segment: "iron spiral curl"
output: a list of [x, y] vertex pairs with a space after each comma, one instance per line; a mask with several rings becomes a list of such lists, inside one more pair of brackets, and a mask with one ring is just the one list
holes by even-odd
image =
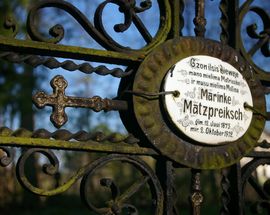
[[16, 166], [16, 170], [17, 178], [19, 182], [24, 188], [33, 193], [39, 195], [46, 196], [50, 196], [55, 195], [61, 193], [65, 191], [73, 185], [76, 181], [73, 176], [68, 182], [67, 182], [63, 185], [54, 189], [48, 191], [41, 188], [39, 188], [33, 185], [28, 179], [25, 173], [25, 169], [26, 163], [29, 157], [36, 153], [40, 153], [44, 155], [49, 161], [49, 163], [43, 165], [43, 172], [48, 175], [52, 176], [56, 174], [59, 170], [59, 162], [57, 158], [54, 153], [50, 150], [46, 149], [36, 149], [32, 148], [34, 149], [29, 149], [22, 154], [18, 160]]
[[251, 206], [250, 208], [253, 214], [261, 214], [265, 209], [269, 214], [270, 200], [270, 191], [269, 193], [270, 179], [266, 180], [263, 184], [260, 184], [253, 174], [259, 166], [264, 165], [269, 165], [270, 163], [269, 159], [265, 158], [254, 158], [253, 160], [248, 163], [242, 168], [241, 174], [242, 182], [241, 180], [242, 192], [244, 196], [244, 191], [247, 184], [251, 184], [250, 185], [258, 195], [259, 197]]
[[[152, 197], [152, 205], [155, 215], [162, 215], [163, 211], [163, 195], [161, 186], [156, 176], [148, 165], [143, 161], [132, 156], [124, 155], [118, 155], [114, 154], [103, 157], [87, 164], [81, 168], [63, 184], [49, 190], [37, 187], [31, 183], [27, 177], [25, 171], [26, 160], [35, 153], [41, 153], [48, 159], [49, 163], [43, 166], [43, 172], [48, 175], [53, 176], [59, 172], [59, 161], [52, 151], [47, 149], [29, 149], [21, 155], [17, 163], [16, 168], [17, 177], [21, 185], [26, 189], [34, 194], [44, 196], [53, 196], [62, 193], [66, 191], [79, 180], [82, 178], [80, 189], [83, 202], [89, 207], [89, 209], [99, 214], [105, 214], [110, 215], [119, 214], [123, 209], [127, 209], [131, 215], [137, 215], [138, 211], [137, 208], [129, 203], [129, 199], [140, 190], [140, 189], [148, 184]], [[121, 193], [119, 188], [113, 180], [109, 178], [102, 178], [100, 181], [100, 185], [109, 189], [112, 195], [112, 200], [107, 202], [107, 207], [103, 208], [97, 208], [89, 201], [87, 197], [89, 193], [89, 187], [87, 186], [92, 175], [98, 170], [102, 168], [107, 164], [115, 161], [119, 161], [122, 163], [128, 163], [137, 169], [135, 170], [140, 172], [142, 176], [139, 180], [132, 184], [125, 192]]]
[[133, 71], [131, 70], [126, 72], [119, 68], [112, 69], [108, 69], [106, 66], [102, 66], [94, 67], [91, 64], [87, 63], [77, 64], [73, 61], [69, 60], [66, 60], [62, 62], [60, 62], [55, 58], [51, 57], [45, 58], [39, 56], [33, 55], [21, 55], [16, 53], [10, 52], [1, 52], [0, 54], [0, 58], [1, 58], [10, 62], [15, 63], [24, 63], [33, 67], [37, 67], [41, 65], [42, 65], [50, 69], [54, 69], [61, 68], [71, 72], [77, 71], [77, 70], [81, 72], [86, 74], [90, 74], [95, 73], [102, 76], [110, 75], [117, 78], [122, 78], [130, 75]]
[[127, 1], [123, 0], [107, 0], [98, 6], [94, 18], [95, 25], [96, 27], [107, 39], [108, 40], [113, 42], [116, 47], [118, 45], [117, 44], [109, 35], [106, 31], [104, 27], [102, 19], [103, 15], [103, 12], [106, 6], [111, 3], [115, 4], [119, 7], [119, 11], [124, 14], [124, 23], [114, 25], [114, 30], [117, 32], [123, 32], [127, 30], [131, 25], [134, 22], [135, 25], [143, 37], [146, 42], [149, 43], [153, 40], [151, 35], [146, 28], [143, 23], [136, 14], [136, 13], [140, 13], [145, 11], [151, 8], [152, 4], [152, 0], [146, 0], [142, 2], [141, 1], [140, 7], [136, 7], [136, 0]]
[[2, 34], [6, 36], [13, 37], [15, 37], [17, 35], [18, 31], [18, 25], [15, 19], [12, 15], [6, 15], [3, 21], [0, 26], [1, 35]]
[[[130, 215], [135, 215], [139, 214], [137, 208], [129, 203], [130, 198], [140, 190], [140, 189], [148, 184], [152, 195], [152, 207], [154, 211], [154, 215], [163, 215], [163, 194], [161, 186], [156, 176], [152, 170], [145, 162], [138, 158], [132, 156], [120, 155], [115, 155], [113, 154], [108, 156], [101, 158], [92, 163], [88, 173], [84, 175], [81, 185], [81, 197], [82, 199], [89, 209], [99, 214], [113, 215], [120, 214], [123, 209], [127, 209]], [[120, 190], [116, 184], [112, 179], [108, 178], [104, 178], [100, 180], [100, 185], [109, 189], [111, 193], [111, 200], [107, 202], [107, 207], [98, 208], [93, 204], [89, 200], [87, 195], [90, 191], [88, 185], [96, 171], [108, 164], [115, 161], [119, 161], [123, 163], [127, 163], [131, 165], [137, 169], [135, 170], [140, 172], [142, 176], [128, 188], [124, 192], [120, 193]]]
[[138, 138], [137, 140], [132, 134], [126, 135], [122, 135], [118, 133], [113, 133], [109, 135], [105, 135], [104, 133], [100, 132], [89, 133], [85, 131], [80, 131], [75, 133], [71, 133], [70, 131], [64, 129], [60, 129], [54, 132], [49, 132], [48, 130], [44, 129], [39, 129], [35, 131], [32, 132], [28, 130], [22, 128], [14, 131], [6, 127], [1, 127], [0, 130], [0, 137], [3, 136], [7, 136], [7, 137], [11, 136], [16, 137], [26, 137], [39, 138], [48, 139], [52, 138], [56, 140], [63, 140], [68, 141], [74, 139], [72, 140], [81, 141], [90, 141], [90, 140], [98, 142], [105, 142], [118, 143], [123, 142], [129, 144], [134, 144], [139, 142]]
[[[247, 26], [246, 27], [246, 32], [248, 37], [253, 40], [257, 40], [255, 44], [254, 44], [248, 51], [244, 45], [247, 42], [242, 40], [244, 39], [240, 33], [239, 37], [239, 44], [241, 53], [248, 62], [252, 65], [256, 72], [259, 78], [264, 81], [270, 81], [269, 72], [264, 69], [261, 65], [256, 64], [253, 57], [259, 50], [262, 57], [269, 58], [270, 56], [269, 44], [270, 42], [270, 16], [266, 10], [261, 6], [251, 6], [254, 0], [250, 0], [245, 2], [239, 9], [239, 27], [242, 28], [243, 22], [245, 17], [246, 17], [252, 13], [259, 17], [255, 22]], [[261, 22], [262, 30], [259, 31], [257, 23], [259, 19]]]
[[142, 37], [147, 43], [146, 48], [150, 48], [161, 41], [158, 40], [165, 40], [169, 30], [170, 23], [168, 19], [170, 13], [168, 0], [163, 1], [159, 0], [158, 3], [160, 6], [161, 14], [162, 17], [159, 30], [155, 37], [153, 38], [137, 14], [137, 13], [141, 13], [152, 7], [152, 0], [147, 0], [141, 1], [140, 6], [136, 6], [136, 0], [127, 1], [121, 0], [106, 0], [97, 7], [94, 17], [94, 24], [77, 8], [69, 2], [62, 0], [44, 0], [34, 4], [28, 15], [27, 24], [27, 31], [32, 40], [50, 43], [59, 43], [64, 38], [65, 30], [61, 24], [56, 24], [49, 29], [50, 38], [43, 36], [39, 31], [35, 23], [35, 21], [38, 16], [38, 11], [47, 8], [56, 8], [65, 11], [75, 19], [85, 31], [89, 35], [104, 48], [108, 50], [123, 51], [132, 50], [132, 48], [123, 46], [111, 37], [109, 35], [104, 27], [102, 20], [103, 12], [108, 3], [118, 5], [120, 13], [124, 14], [124, 23], [116, 24], [114, 27], [115, 32], [124, 32], [130, 27], [133, 22], [142, 36]]
[[257, 33], [257, 25], [256, 23], [250, 24], [252, 25], [247, 26], [247, 32], [250, 38], [259, 40], [258, 41], [258, 43], [249, 51], [249, 55], [253, 56], [258, 49], [261, 49], [262, 54], [266, 57], [270, 57], [269, 42], [270, 44], [270, 17], [265, 10], [259, 7], [252, 7], [248, 10], [256, 14], [262, 19], [263, 23], [263, 29], [261, 32]]
[[0, 158], [0, 166], [5, 167], [6, 167], [11, 164], [14, 158], [15, 152], [14, 153], [14, 148], [7, 147], [1, 146], [0, 145], [0, 149], [6, 154], [4, 156], [3, 154]]
[[63, 39], [65, 31], [63, 26], [61, 24], [57, 24], [49, 29], [49, 34], [53, 37], [48, 39], [41, 34], [38, 30], [36, 25], [34, 24], [38, 11], [42, 9], [51, 7], [56, 8], [63, 10], [72, 16], [83, 28], [86, 32], [96, 40], [99, 44], [108, 49], [116, 50], [120, 48], [119, 47], [112, 45], [94, 26], [82, 12], [78, 10], [75, 6], [70, 3], [66, 1], [58, 0], [46, 0], [38, 3], [33, 6], [28, 15], [27, 24], [27, 31], [30, 36], [33, 40], [45, 42], [50, 43], [58, 43]]

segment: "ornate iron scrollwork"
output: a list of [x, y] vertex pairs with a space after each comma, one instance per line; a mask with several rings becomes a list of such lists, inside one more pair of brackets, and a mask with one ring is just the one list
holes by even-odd
[[107, 38], [107, 40], [113, 41], [114, 45], [117, 46], [118, 44], [114, 42], [114, 41], [105, 30], [102, 19], [103, 15], [103, 12], [106, 6], [111, 3], [115, 4], [119, 6], [119, 11], [124, 14], [124, 23], [114, 25], [114, 30], [117, 32], [123, 32], [127, 30], [131, 25], [133, 22], [147, 43], [150, 43], [153, 39], [151, 35], [137, 14], [145, 11], [151, 8], [152, 4], [152, 0], [146, 0], [141, 2], [139, 7], [136, 6], [136, 0], [127, 1], [123, 0], [107, 0], [98, 6], [98, 7], [95, 14], [95, 18], [94, 19], [96, 28]]
[[[84, 201], [89, 208], [99, 214], [118, 214], [125, 208], [129, 209], [130, 214], [137, 214], [137, 209], [132, 205], [128, 204], [128, 200], [145, 185], [148, 184], [151, 191], [152, 197], [152, 204], [153, 210], [152, 214], [159, 215], [163, 214], [163, 194], [162, 189], [157, 178], [150, 168], [140, 159], [128, 156], [115, 155], [111, 155], [100, 159], [93, 163], [90, 170], [83, 178], [81, 186], [81, 195]], [[125, 192], [121, 193], [118, 188], [114, 181], [110, 179], [101, 179], [100, 184], [110, 189], [112, 196], [112, 200], [108, 202], [108, 206], [104, 208], [98, 208], [91, 203], [87, 198], [87, 194], [90, 193], [87, 185], [89, 181], [96, 171], [112, 161], [119, 161], [130, 164], [135, 167], [137, 171], [138, 171], [142, 174], [141, 178], [131, 185]]]
[[257, 26], [255, 23], [251, 25], [247, 26], [247, 32], [250, 37], [250, 38], [257, 39], [258, 41], [256, 45], [252, 47], [252, 49], [247, 53], [251, 56], [252, 56], [259, 50], [257, 49], [261, 49], [262, 54], [266, 57], [270, 57], [269, 45], [270, 37], [270, 17], [266, 12], [266, 11], [259, 7], [254, 7], [250, 8], [250, 11], [255, 13], [262, 19], [263, 23], [263, 29], [261, 32], [257, 33]]
[[58, 75], [53, 78], [50, 83], [53, 89], [53, 95], [48, 95], [42, 91], [37, 93], [33, 96], [33, 100], [38, 108], [42, 108], [47, 105], [53, 107], [53, 112], [51, 115], [51, 120], [54, 125], [58, 128], [65, 124], [68, 120], [68, 117], [65, 112], [65, 107], [82, 107], [91, 109], [97, 112], [104, 110], [104, 111], [119, 110], [127, 110], [127, 102], [123, 101], [106, 99], [102, 99], [101, 97], [97, 96], [90, 98], [71, 97], [65, 95], [65, 90], [68, 85], [67, 81], [65, 80], [63, 76]]
[[[48, 175], [52, 176], [59, 172], [59, 162], [57, 158], [51, 150], [43, 149], [29, 149], [21, 155], [16, 165], [17, 171], [17, 177], [21, 185], [26, 189], [35, 194], [45, 196], [53, 196], [64, 192], [70, 188], [75, 183], [82, 178], [81, 185], [81, 196], [86, 205], [93, 211], [99, 214], [118, 214], [125, 208], [129, 210], [129, 214], [137, 214], [137, 208], [129, 203], [129, 199], [144, 186], [148, 183], [152, 198], [152, 207], [155, 215], [163, 215], [163, 191], [156, 176], [147, 164], [138, 158], [125, 155], [116, 155], [112, 154], [102, 158], [100, 158], [93, 162], [87, 164], [78, 170], [76, 174], [75, 174], [63, 184], [50, 190], [37, 187], [29, 181], [25, 173], [25, 167], [27, 159], [35, 153], [42, 153], [49, 161], [49, 163], [43, 165], [43, 172]], [[96, 171], [102, 168], [109, 163], [113, 162], [115, 161], [119, 161], [123, 163], [127, 163], [134, 167], [137, 171], [141, 173], [141, 178], [130, 186], [125, 192], [121, 193], [115, 182], [111, 179], [107, 178], [103, 178], [100, 180], [100, 184], [105, 187], [109, 188], [112, 194], [112, 200], [107, 203], [107, 207], [103, 208], [97, 208], [88, 200], [87, 195], [89, 191], [88, 186], [89, 181]]]
[[94, 67], [89, 63], [85, 62], [81, 64], [77, 64], [76, 62], [70, 60], [66, 60], [62, 62], [60, 62], [55, 58], [52, 57], [46, 58], [34, 55], [22, 55], [12, 52], [0, 52], [0, 58], [1, 58], [10, 62], [15, 63], [24, 63], [28, 65], [33, 67], [37, 67], [42, 65], [50, 69], [55, 69], [59, 68], [72, 72], [79, 71], [86, 74], [90, 74], [95, 73], [102, 76], [110, 75], [117, 78], [121, 78], [126, 77], [132, 74], [133, 70], [131, 69], [127, 71], [123, 71], [125, 70], [119, 68], [109, 69], [105, 66], [100, 66]]
[[6, 36], [11, 37], [15, 37], [17, 35], [18, 31], [18, 27], [17, 23], [15, 19], [12, 15], [6, 15], [4, 20], [1, 20], [2, 22], [0, 26], [1, 33]]
[[20, 157], [18, 161], [16, 166], [17, 178], [22, 186], [26, 189], [35, 194], [46, 196], [50, 196], [58, 194], [65, 191], [76, 182], [73, 177], [68, 183], [67, 182], [64, 186], [60, 186], [60, 187], [49, 191], [36, 187], [30, 182], [25, 174], [25, 167], [27, 159], [35, 153], [40, 153], [44, 155], [48, 159], [50, 163], [48, 164], [44, 164], [43, 167], [43, 172], [48, 175], [55, 175], [59, 170], [59, 162], [57, 158], [54, 153], [50, 150], [46, 149], [29, 149], [23, 153]]
[[14, 152], [14, 148], [12, 148], [0, 146], [0, 149], [4, 151], [6, 155], [4, 155], [1, 157], [0, 158], [0, 166], [5, 167], [11, 164], [13, 161], [15, 153]]
[[[263, 57], [269, 57], [270, 25], [270, 17], [265, 9], [257, 6], [251, 6], [256, 0], [246, 0], [239, 8], [238, 1], [220, 0], [221, 22], [221, 44], [203, 38], [206, 31], [205, 0], [196, 0], [194, 20], [196, 39], [188, 37], [180, 38], [184, 24], [184, 0], [157, 0], [159, 29], [153, 34], [140, 16], [152, 9], [153, 0], [101, 0], [93, 15], [94, 22], [70, 2], [62, 0], [43, 0], [34, 4], [29, 13], [26, 25], [30, 40], [16, 39], [18, 28], [15, 20], [10, 15], [2, 22], [0, 40], [0, 58], [16, 63], [25, 63], [34, 67], [43, 65], [51, 69], [60, 68], [70, 71], [78, 70], [86, 74], [110, 75], [121, 79], [118, 101], [98, 98], [75, 98], [64, 95], [67, 82], [59, 75], [51, 82], [55, 92], [51, 95], [40, 93], [33, 97], [39, 107], [48, 104], [58, 111], [53, 115], [55, 127], [60, 127], [67, 119], [64, 110], [66, 106], [85, 107], [96, 110], [119, 110], [124, 124], [132, 135], [106, 134], [100, 132], [90, 133], [83, 131], [72, 133], [66, 130], [59, 130], [52, 132], [42, 129], [33, 132], [23, 129], [12, 131], [7, 128], [0, 128], [0, 148], [4, 153], [0, 160], [0, 166], [8, 166], [14, 158], [13, 147], [26, 147], [30, 148], [21, 155], [17, 163], [17, 176], [23, 187], [35, 194], [49, 196], [64, 192], [81, 179], [81, 197], [88, 208], [99, 214], [114, 215], [126, 211], [130, 214], [134, 215], [139, 213], [138, 209], [129, 201], [134, 194], [143, 187], [148, 187], [151, 195], [152, 214], [161, 215], [165, 206], [168, 214], [176, 213], [173, 204], [164, 204], [163, 193], [159, 180], [150, 167], [140, 159], [131, 155], [144, 155], [171, 162], [171, 168], [166, 175], [166, 183], [172, 183], [172, 168], [178, 163], [194, 168], [204, 169], [219, 168], [233, 164], [257, 146], [257, 141], [263, 129], [265, 120], [270, 118], [266, 113], [265, 97], [270, 91], [262, 86], [269, 84], [270, 76], [251, 57], [260, 50]], [[231, 63], [247, 81], [254, 102], [253, 106], [244, 104], [243, 108], [252, 110], [252, 122], [244, 135], [233, 141], [230, 145], [225, 142], [212, 146], [181, 134], [167, 116], [161, 98], [167, 92], [160, 92], [165, 73], [178, 60], [175, 56], [183, 57], [193, 54], [205, 54], [223, 61]], [[25, 170], [27, 159], [35, 153], [43, 154], [50, 162], [42, 167], [45, 174], [53, 176], [59, 172], [59, 161], [51, 149], [108, 153], [112, 154], [83, 166], [63, 184], [50, 190], [37, 187], [28, 179]], [[141, 177], [124, 191], [120, 191], [117, 181], [107, 177], [100, 179], [100, 185], [111, 193], [111, 197], [104, 207], [97, 207], [87, 195], [91, 190], [88, 185], [95, 173], [108, 164], [117, 161], [131, 165]], [[48, 29], [44, 29], [36, 23], [37, 19], [44, 19], [38, 13], [53, 8], [65, 12], [77, 21], [81, 28], [107, 51], [60, 44], [64, 43], [65, 33], [64, 25], [57, 24]], [[110, 34], [104, 21], [106, 10], [109, 6], [117, 7], [123, 21], [114, 25], [114, 32], [125, 34], [133, 24], [141, 36], [143, 46], [138, 49], [127, 47], [117, 40]], [[257, 184], [252, 175], [253, 171], [261, 164], [269, 163], [267, 159], [255, 159], [242, 170], [243, 188], [248, 181], [261, 196], [262, 201], [255, 203], [255, 210], [269, 205], [268, 180], [262, 187]], [[243, 20], [251, 12], [261, 19], [261, 29], [254, 23], [246, 27], [247, 36], [257, 42], [250, 50], [246, 50], [240, 30]], [[195, 213], [199, 214], [203, 198], [200, 185], [200, 171], [195, 170], [193, 174], [191, 202]], [[224, 170], [221, 184], [223, 206], [220, 213], [230, 214], [229, 178]], [[105, 66], [94, 67], [87, 61], [115, 64], [128, 67], [126, 69], [118, 68], [110, 69]], [[173, 199], [173, 186], [162, 186], [169, 200]], [[86, 60], [80, 65], [71, 59]], [[145, 101], [137, 94], [149, 95]], [[266, 140], [261, 146], [269, 148], [269, 144]], [[60, 62], [57, 57], [68, 59]], [[225, 45], [233, 46], [234, 51]], [[161, 180], [162, 170], [158, 177]]]
[[249, 205], [249, 209], [255, 214], [260, 214], [265, 210], [269, 212], [270, 204], [270, 194], [269, 189], [270, 179], [268, 179], [262, 184], [259, 183], [258, 179], [255, 174], [254, 174], [259, 166], [264, 165], [269, 165], [270, 163], [269, 159], [263, 158], [255, 158], [255, 159], [246, 164], [242, 169], [241, 182], [243, 195], [245, 198], [245, 190], [248, 184], [249, 184], [258, 195], [259, 199], [258, 198], [256, 202], [251, 202], [253, 203]]
[[[136, 138], [132, 135], [122, 135], [118, 133], [114, 133], [107, 135], [101, 132], [95, 132], [91, 133], [84, 131], [80, 131], [73, 133], [67, 130], [63, 129], [57, 130], [54, 132], [49, 132], [48, 130], [44, 129], [39, 129], [32, 132], [26, 129], [18, 129], [14, 131], [6, 127], [0, 127], [0, 134], [1, 140], [5, 137], [31, 138], [36, 139], [34, 138], [45, 139], [50, 139], [70, 141], [71, 140], [82, 141], [90, 143], [90, 141], [94, 141], [100, 143], [108, 142], [113, 143], [120, 143], [122, 142], [131, 145], [135, 144], [139, 142], [139, 139]], [[9, 156], [13, 155], [13, 154], [10, 148], [4, 147], [1, 146], [1, 150], [2, 148], [7, 154]]]
[[[147, 99], [136, 96], [133, 97], [134, 111], [135, 117], [144, 134], [148, 141], [165, 155], [177, 162], [193, 168], [202, 169], [211, 169], [224, 167], [232, 164], [247, 153], [254, 148], [262, 132], [265, 122], [265, 100], [263, 92], [264, 89], [259, 81], [253, 74], [253, 70], [232, 48], [210, 40], [199, 38], [184, 37], [179, 39], [169, 40], [151, 53], [141, 65], [134, 79], [133, 90], [146, 93], [159, 92], [162, 87], [165, 75], [170, 69], [174, 65], [179, 61], [189, 56], [198, 55], [205, 55], [215, 57], [229, 63], [239, 70], [248, 82], [253, 95], [254, 105], [260, 105], [254, 109], [261, 110], [264, 112], [260, 114], [253, 111], [252, 123], [246, 133], [241, 137], [231, 143], [226, 142], [219, 144], [207, 146], [197, 142], [191, 137], [187, 138], [175, 130], [175, 126], [171, 123], [171, 119], [166, 114], [162, 105], [164, 99], [161, 95], [158, 99]], [[199, 84], [195, 86], [199, 88], [205, 87]]]
[[114, 40], [107, 32], [103, 24], [102, 20], [104, 8], [109, 4], [114, 4], [119, 6], [119, 11], [124, 14], [124, 23], [118, 24], [113, 27], [116, 32], [123, 32], [127, 30], [133, 22], [147, 43], [149, 47], [153, 46], [156, 43], [160, 43], [161, 38], [166, 38], [164, 37], [168, 32], [170, 23], [168, 18], [169, 16], [169, 5], [167, 0], [163, 1], [159, 0], [158, 2], [160, 6], [161, 13], [160, 26], [159, 31], [154, 39], [144, 25], [141, 19], [137, 15], [137, 13], [141, 13], [151, 8], [152, 3], [151, 0], [142, 1], [140, 4], [140, 7], [136, 6], [136, 0], [129, 1], [119, 0], [109, 0], [105, 1], [98, 6], [94, 18], [94, 25], [90, 22], [88, 18], [73, 5], [67, 1], [51, 0], [46, 0], [38, 3], [34, 5], [30, 11], [27, 22], [27, 26], [28, 32], [30, 36], [33, 40], [45, 42], [50, 43], [58, 43], [63, 39], [64, 35], [64, 28], [61, 24], [57, 24], [49, 29], [49, 33], [51, 36], [51, 38], [46, 38], [39, 32], [37, 27], [35, 23], [36, 16], [38, 11], [42, 9], [51, 7], [60, 9], [65, 11], [71, 15], [83, 28], [87, 33], [91, 36], [102, 46], [109, 50], [123, 51], [124, 50], [131, 50], [131, 48], [124, 47]]
[[258, 33], [258, 26], [256, 23], [250, 24], [246, 27], [246, 32], [250, 39], [254, 39], [257, 40], [255, 44], [248, 50], [246, 50], [243, 39], [243, 38], [240, 32], [239, 34], [240, 48], [242, 54], [245, 58], [255, 69], [257, 74], [258, 74], [259, 78], [265, 81], [269, 81], [269, 76], [267, 75], [267, 71], [258, 64], [255, 61], [253, 57], [260, 49], [263, 58], [264, 57], [269, 57], [270, 55], [269, 47], [270, 39], [270, 27], [269, 23], [270, 21], [270, 17], [269, 15], [264, 8], [256, 6], [251, 6], [254, 1], [254, 0], [250, 1], [247, 1], [243, 4], [239, 10], [239, 25], [241, 30], [244, 18], [250, 14], [251, 13], [252, 13], [256, 14], [258, 18], [259, 17], [262, 22], [262, 26], [261, 24], [262, 29]]

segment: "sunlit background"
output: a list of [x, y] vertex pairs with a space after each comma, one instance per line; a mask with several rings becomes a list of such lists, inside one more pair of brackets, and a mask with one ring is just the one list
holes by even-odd
[[[51, 94], [50, 80], [57, 75], [63, 75], [69, 84], [66, 90], [66, 94], [71, 96], [90, 97], [97, 95], [103, 98], [116, 98], [120, 79], [109, 76], [102, 77], [95, 74], [85, 74], [79, 71], [70, 72], [62, 69], [55, 69], [51, 70], [42, 66], [35, 68], [30, 67], [24, 64], [11, 64], [6, 61], [1, 60], [0, 67], [0, 126], [6, 126], [14, 130], [22, 127], [35, 130], [43, 127], [51, 132], [56, 130], [50, 121], [51, 108], [38, 109], [31, 105], [31, 94], [41, 90]], [[39, 197], [28, 193], [19, 186], [15, 178], [14, 163], [7, 168], [0, 168], [0, 214], [7, 215], [19, 214], [23, 215], [34, 214], [47, 214], [51, 215], [58, 214], [92, 214], [81, 202], [79, 195], [79, 184], [75, 185], [63, 194], [51, 198]], [[46, 8], [40, 12], [36, 25], [41, 33], [49, 37], [48, 30], [56, 24], [64, 25], [65, 35], [60, 44], [64, 44], [97, 49], [103, 49], [78, 23], [73, 17], [60, 9]], [[69, 178], [82, 166], [94, 160], [99, 156], [94, 153], [87, 153], [56, 151], [61, 166], [59, 174], [53, 177], [42, 174], [41, 166], [48, 161], [41, 154], [35, 157], [36, 163], [29, 165], [28, 173], [30, 178], [39, 186], [49, 188], [65, 182]], [[70, 121], [62, 127], [72, 132], [83, 130], [90, 132], [100, 131], [107, 134], [115, 132], [126, 134], [127, 132], [120, 119], [118, 112], [96, 113], [87, 109], [77, 108], [79, 109], [69, 108], [65, 109]], [[138, 176], [131, 166], [115, 162], [95, 174], [89, 185], [89, 196], [95, 204], [100, 205], [108, 200], [106, 198], [110, 195], [106, 189], [100, 187], [99, 178], [108, 174], [118, 182], [119, 187], [124, 188], [130, 185], [130, 181]], [[103, 13], [102, 20], [109, 35], [122, 45], [136, 49], [146, 46], [144, 40], [133, 24], [127, 31], [120, 33], [114, 31], [114, 25], [124, 22], [123, 15], [115, 4], [108, 4]], [[219, 172], [205, 171], [202, 175], [202, 186], [204, 197], [203, 214], [218, 214], [221, 203], [216, 201], [221, 196], [218, 188], [221, 178]], [[25, 33], [25, 24], [27, 17], [27, 12], [35, 0], [0, 0], [0, 11], [2, 11], [13, 12], [20, 27], [17, 39], [28, 39]], [[176, 172], [175, 180], [178, 196], [177, 205], [184, 214], [188, 214], [189, 195], [190, 183], [189, 169], [179, 168]], [[206, 37], [215, 40], [220, 40], [219, 36], [221, 32], [220, 24], [219, 0], [206, 0], [206, 10], [207, 28]], [[152, 37], [157, 33], [159, 26], [159, 11], [157, 1], [153, 0], [152, 7], [139, 15]], [[69, 0], [75, 6], [93, 23], [96, 9], [103, 0]], [[193, 20], [195, 4], [193, 0], [186, 0], [184, 14], [185, 25], [183, 31], [183, 36], [195, 36]], [[257, 15], [252, 13], [244, 19], [241, 31], [244, 46], [248, 51], [256, 41], [249, 38], [246, 32], [246, 27], [256, 21], [259, 32], [263, 25]], [[146, 203], [151, 201], [146, 188], [136, 195], [133, 201], [142, 215], [150, 215], [150, 210]], [[260, 51], [253, 56], [254, 63], [269, 72], [270, 61], [262, 55]], [[266, 165], [261, 167], [254, 173], [262, 185], [270, 176], [270, 169]], [[247, 201], [252, 202], [257, 197], [252, 188], [247, 188]], [[263, 6], [270, 14], [270, 6], [269, 1], [259, 0], [253, 4]], [[269, 124], [267, 124], [262, 140], [269, 138]], [[142, 158], [154, 168], [155, 161], [148, 158]], [[125, 70], [124, 66], [103, 64], [112, 69], [118, 67]], [[267, 108], [269, 112], [269, 98], [267, 98]], [[90, 62], [94, 66], [98, 66], [98, 63]], [[57, 58], [61, 62], [67, 59]], [[79, 64], [84, 61], [74, 61]], [[2, 12], [0, 18], [4, 18]], [[245, 1], [241, 0], [240, 5]]]

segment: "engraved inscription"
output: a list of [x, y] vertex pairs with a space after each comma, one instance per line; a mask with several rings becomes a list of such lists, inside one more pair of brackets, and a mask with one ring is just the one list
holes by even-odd
[[240, 72], [231, 65], [216, 58], [202, 55], [196, 55], [183, 59], [173, 66], [171, 70], [167, 74], [164, 81], [164, 91], [178, 90], [180, 94], [179, 98], [172, 95], [166, 95], [164, 101], [166, 109], [171, 120], [179, 130], [187, 136], [199, 142], [207, 144], [217, 144], [227, 142], [232, 142], [242, 137], [247, 130], [251, 122], [252, 116], [252, 112], [244, 108], [244, 103], [253, 105], [252, 96], [248, 84]]

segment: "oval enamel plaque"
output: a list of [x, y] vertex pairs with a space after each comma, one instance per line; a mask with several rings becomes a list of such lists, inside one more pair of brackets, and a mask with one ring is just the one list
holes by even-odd
[[250, 125], [252, 118], [252, 111], [244, 107], [247, 106], [253, 106], [253, 102], [251, 92], [247, 83], [240, 72], [231, 65], [217, 58], [203, 55], [195, 55], [183, 59], [175, 64], [168, 72], [164, 81], [164, 91], [178, 91], [180, 96], [166, 95], [165, 100], [165, 108], [173, 124], [184, 134], [190, 138], [200, 143], [209, 144], [218, 144], [226, 142], [232, 142], [242, 137], [246, 132]]
[[[232, 165], [256, 147], [265, 125], [266, 106], [263, 87], [252, 67], [232, 48], [215, 41], [202, 38], [182, 37], [173, 40], [169, 40], [155, 49], [147, 56], [138, 69], [133, 81], [132, 91], [137, 93], [133, 95], [133, 110], [129, 111], [130, 115], [125, 117], [130, 132], [136, 131], [145, 147], [153, 146], [157, 151], [178, 163], [197, 169], [210, 169], [221, 168]], [[133, 119], [129, 116], [134, 114]]]

